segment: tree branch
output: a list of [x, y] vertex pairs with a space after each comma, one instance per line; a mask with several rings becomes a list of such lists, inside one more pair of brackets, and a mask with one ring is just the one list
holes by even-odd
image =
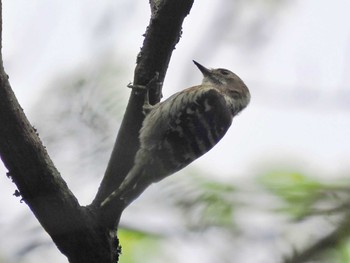
[[[53, 240], [62, 253], [66, 255], [71, 262], [110, 262], [110, 247], [104, 231], [100, 230], [92, 212], [85, 208], [80, 206], [76, 198], [69, 189], [52, 162], [45, 148], [42, 144], [35, 129], [30, 124], [18, 102], [10, 86], [7, 75], [4, 70], [1, 51], [0, 53], [0, 156], [8, 171], [7, 175], [11, 178], [18, 188], [22, 198], [30, 208], [41, 224]], [[0, 10], [0, 38], [2, 34], [2, 15]]]
[[293, 255], [285, 259], [283, 263], [300, 263], [307, 262], [320, 256], [324, 253], [336, 247], [345, 239], [349, 237], [350, 231], [350, 223], [349, 219], [350, 215], [348, 212], [339, 223], [335, 230], [330, 233], [324, 237], [307, 247], [300, 251], [295, 251]]
[[[193, 0], [167, 0], [157, 1], [153, 0], [150, 2], [152, 14], [149, 24], [146, 31], [143, 46], [137, 58], [137, 64], [134, 74], [134, 84], [139, 85], [146, 85], [155, 75], [157, 71], [159, 74], [159, 81], [163, 82], [171, 56], [174, 49], [181, 36], [183, 20], [189, 12], [193, 4]], [[134, 158], [139, 146], [138, 133], [141, 127], [144, 116], [142, 113], [142, 108], [144, 100], [144, 94], [137, 94], [132, 90], [126, 111], [105, 174], [93, 204], [97, 206], [114, 190], [121, 184], [133, 164]], [[103, 216], [108, 225], [112, 225], [118, 220], [123, 208], [115, 201], [113, 205], [105, 212]], [[154, 104], [160, 101], [161, 95], [161, 91], [154, 90], [150, 95], [150, 102]]]

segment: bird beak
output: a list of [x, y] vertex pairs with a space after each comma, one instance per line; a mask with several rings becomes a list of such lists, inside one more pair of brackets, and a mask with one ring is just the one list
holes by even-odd
[[210, 76], [211, 74], [211, 70], [208, 69], [200, 64], [194, 60], [193, 61], [194, 63], [202, 73], [204, 76], [205, 77]]

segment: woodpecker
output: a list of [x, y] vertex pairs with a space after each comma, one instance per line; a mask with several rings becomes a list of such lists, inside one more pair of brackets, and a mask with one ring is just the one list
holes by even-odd
[[118, 189], [111, 193], [101, 204], [102, 207], [115, 198], [119, 199], [125, 207], [138, 197], [150, 184], [157, 182], [182, 169], [214, 147], [223, 137], [231, 125], [232, 119], [248, 105], [250, 100], [250, 93], [246, 85], [235, 73], [223, 68], [209, 69], [194, 61], [193, 62], [203, 74], [203, 80], [201, 85], [188, 88], [173, 95], [164, 101], [151, 106], [148, 100], [148, 90], [145, 101], [144, 110], [146, 115], [139, 133], [140, 147], [136, 154], [133, 166]]

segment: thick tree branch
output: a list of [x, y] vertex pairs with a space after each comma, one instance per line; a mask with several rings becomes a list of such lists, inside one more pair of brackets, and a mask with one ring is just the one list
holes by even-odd
[[[91, 212], [87, 209], [80, 206], [76, 198], [69, 189], [52, 162], [45, 148], [42, 144], [35, 129], [30, 124], [18, 102], [10, 86], [7, 75], [4, 70], [1, 53], [0, 56], [0, 156], [8, 171], [8, 176], [12, 178], [17, 187], [22, 198], [27, 204], [61, 251], [72, 262], [111, 262], [109, 240], [104, 231], [100, 230]], [[2, 16], [0, 11], [0, 36], [2, 32]]]
[[[152, 14], [149, 25], [146, 31], [143, 46], [137, 58], [137, 65], [135, 69], [134, 80], [134, 84], [145, 85], [159, 72], [159, 81], [163, 82], [171, 56], [176, 44], [180, 39], [183, 21], [189, 12], [193, 4], [193, 0], [163, 0], [161, 1], [151, 1], [151, 8]], [[133, 90], [126, 110], [106, 172], [93, 204], [98, 205], [114, 190], [119, 186], [132, 166], [136, 152], [139, 147], [138, 133], [144, 118], [142, 113], [142, 109], [144, 98], [143, 94], [137, 94]], [[123, 208], [116, 203], [112, 204], [113, 209], [108, 209], [103, 216], [110, 226], [118, 220]], [[150, 100], [153, 104], [159, 102], [161, 92], [156, 90], [150, 94]]]

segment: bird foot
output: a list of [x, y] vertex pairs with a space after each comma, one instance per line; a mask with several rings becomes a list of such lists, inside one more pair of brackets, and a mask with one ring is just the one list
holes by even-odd
[[148, 91], [152, 89], [160, 87], [162, 84], [163, 83], [158, 81], [159, 77], [159, 72], [155, 72], [155, 76], [145, 85], [134, 84], [130, 82], [127, 86], [129, 88], [133, 89], [137, 92], [138, 91], [145, 92], [143, 91]]
[[145, 98], [143, 108], [143, 112], [146, 116], [153, 108], [153, 105], [150, 104], [149, 99], [149, 92], [151, 89], [155, 89], [158, 91], [159, 91], [162, 84], [163, 83], [158, 81], [159, 77], [159, 72], [156, 72], [154, 77], [145, 85], [141, 85], [129, 83], [127, 86], [128, 88], [132, 88], [138, 95], [139, 92], [143, 94], [145, 93]]

